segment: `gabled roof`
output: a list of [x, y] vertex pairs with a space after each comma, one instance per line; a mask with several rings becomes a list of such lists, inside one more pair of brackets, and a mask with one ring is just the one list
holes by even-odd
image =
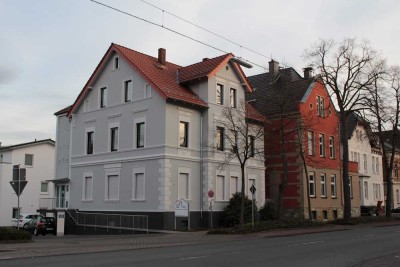
[[72, 105], [68, 106], [54, 113], [55, 116], [58, 116], [63, 114], [67, 114], [70, 110], [72, 107]]
[[280, 69], [279, 74], [274, 83], [271, 83], [270, 73], [265, 73], [248, 77], [248, 78], [254, 89], [254, 92], [250, 94], [246, 94], [246, 100], [249, 101], [253, 100], [253, 105], [262, 115], [273, 115], [281, 112], [286, 113], [299, 111], [299, 105], [302, 99], [310, 85], [315, 80], [302, 78], [293, 68], [287, 68], [285, 69]]
[[4, 146], [0, 146], [0, 151], [7, 150], [11, 150], [17, 148], [31, 146], [40, 144], [44, 144], [46, 143], [54, 146], [55, 145], [55, 141], [51, 139], [44, 139], [42, 140], [36, 140], [31, 142], [23, 143], [15, 145]]
[[178, 83], [177, 82], [177, 70], [182, 67], [169, 62], [166, 62], [165, 66], [161, 66], [158, 62], [157, 58], [147, 55], [116, 44], [112, 44], [100, 62], [84, 87], [72, 106], [68, 114], [68, 116], [72, 114], [79, 105], [80, 105], [91, 85], [103, 69], [104, 65], [112, 54], [116, 53], [123, 57], [142, 77], [145, 80], [165, 99], [181, 101], [201, 107], [207, 107], [207, 104], [188, 88]]

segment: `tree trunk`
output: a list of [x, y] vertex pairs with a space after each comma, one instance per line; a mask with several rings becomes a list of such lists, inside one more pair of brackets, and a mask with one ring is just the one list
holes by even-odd
[[351, 205], [350, 188], [349, 183], [350, 185], [349, 172], [349, 152], [347, 134], [346, 123], [346, 119], [345, 110], [341, 111], [340, 120], [341, 126], [342, 124], [341, 131], [341, 136], [340, 136], [343, 147], [342, 173], [343, 188], [344, 208], [344, 220], [345, 222], [349, 222], [351, 218]]

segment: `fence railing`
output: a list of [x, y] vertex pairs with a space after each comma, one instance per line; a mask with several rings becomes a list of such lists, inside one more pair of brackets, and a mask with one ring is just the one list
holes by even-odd
[[39, 201], [39, 208], [44, 209], [58, 209], [58, 208], [62, 209], [69, 208], [69, 205], [65, 198], [60, 198], [55, 197], [51, 198], [40, 198]]
[[[82, 212], [76, 211], [73, 217], [77, 225], [82, 226], [85, 228], [88, 227], [99, 228], [111, 229], [123, 230], [142, 231], [148, 233], [148, 215], [132, 215], [118, 214], [98, 213], [94, 213]], [[69, 213], [70, 217], [72, 215]]]

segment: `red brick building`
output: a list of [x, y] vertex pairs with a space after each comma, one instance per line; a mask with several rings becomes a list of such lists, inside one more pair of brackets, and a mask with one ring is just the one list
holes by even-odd
[[[266, 128], [265, 152], [266, 174], [266, 199], [279, 202], [279, 195], [286, 215], [308, 218], [308, 202], [307, 195], [309, 190], [311, 208], [313, 217], [318, 220], [330, 220], [343, 217], [343, 186], [341, 176], [339, 125], [338, 117], [325, 87], [319, 80], [312, 77], [310, 68], [306, 68], [302, 77], [292, 68], [280, 69], [277, 61], [270, 61], [269, 72], [249, 77], [255, 92], [247, 96], [247, 100], [261, 113], [267, 117], [271, 122]], [[352, 209], [353, 216], [359, 216], [359, 205], [358, 168], [356, 163], [350, 162]]]

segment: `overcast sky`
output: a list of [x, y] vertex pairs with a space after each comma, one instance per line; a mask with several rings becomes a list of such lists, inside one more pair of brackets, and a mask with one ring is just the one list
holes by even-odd
[[[158, 48], [163, 47], [167, 49], [167, 60], [183, 66], [198, 62], [203, 58], [217, 56], [224, 53], [189, 40], [160, 28], [116, 12], [87, 0], [40, 0], [36, 1], [10, 0], [0, 0], [0, 141], [4, 145], [31, 141], [35, 139], [54, 138], [56, 119], [53, 114], [60, 109], [72, 104], [109, 46], [113, 42], [156, 57]], [[304, 50], [320, 38], [341, 40], [347, 36], [370, 40], [373, 47], [382, 53], [388, 60], [389, 64], [400, 64], [400, 0], [336, 0], [332, 1], [290, 0], [283, 1], [203, 0], [146, 0], [149, 2], [256, 51], [273, 58], [300, 71], [307, 64], [302, 57]], [[223, 50], [265, 66], [270, 59], [257, 55], [179, 20], [138, 0], [98, 0], [104, 3], [183, 33]], [[256, 67], [244, 71], [249, 75], [265, 72], [263, 68]]]

